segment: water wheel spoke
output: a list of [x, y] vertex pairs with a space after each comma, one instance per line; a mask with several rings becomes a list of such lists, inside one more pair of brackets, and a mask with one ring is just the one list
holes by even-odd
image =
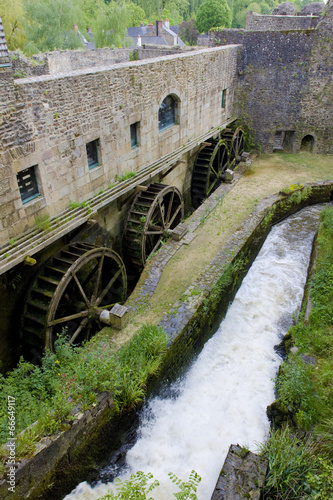
[[85, 293], [77, 276], [76, 273], [73, 272], [71, 273], [74, 280], [84, 301], [86, 305], [87, 309], [88, 308], [90, 307], [90, 303]]
[[168, 228], [170, 228], [174, 221], [177, 216], [182, 209], [182, 205], [178, 205], [168, 224]]
[[154, 247], [153, 244], [151, 244], [152, 248], [151, 252], [149, 253], [154, 253], [158, 249], [163, 238], [162, 234], [161, 237], [160, 237]]
[[89, 312], [88, 310], [85, 310], [78, 313], [76, 313], [72, 315], [66, 316], [61, 318], [55, 319], [49, 322], [48, 326], [53, 326], [80, 318], [85, 317], [87, 316]]
[[214, 164], [212, 164], [209, 175], [211, 176], [209, 177], [213, 177], [218, 178], [218, 170], [215, 170], [214, 166], [212, 165]]
[[209, 195], [211, 191], [212, 191], [216, 184], [218, 180], [218, 178], [216, 178], [211, 182], [210, 181], [208, 188], [207, 187], [207, 192]]
[[83, 319], [78, 327], [72, 336], [69, 341], [69, 345], [71, 345], [75, 340], [83, 329], [87, 324], [89, 320], [89, 317], [87, 317]]
[[159, 235], [164, 233], [164, 231], [161, 227], [161, 229], [153, 231], [145, 231], [145, 234], [148, 235]]
[[98, 298], [96, 299], [95, 304], [97, 306], [98, 306], [110, 289], [117, 279], [121, 274], [123, 270], [123, 267], [120, 267], [120, 268], [111, 279]]
[[170, 220], [171, 212], [173, 204], [175, 191], [173, 189], [170, 199], [167, 211], [166, 220], [165, 218], [166, 224], [167, 226]]
[[105, 253], [103, 251], [103, 253], [100, 258], [98, 265], [98, 267], [95, 281], [93, 293], [91, 299], [91, 304], [93, 305], [98, 293], [99, 286], [101, 278], [102, 268], [103, 266]]
[[161, 220], [163, 228], [165, 228], [165, 221], [164, 212], [162, 206], [161, 200], [159, 199], [158, 198], [158, 203], [159, 209], [161, 216]]

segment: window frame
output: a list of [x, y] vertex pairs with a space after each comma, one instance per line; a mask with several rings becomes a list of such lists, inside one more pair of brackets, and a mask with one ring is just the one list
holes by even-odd
[[226, 109], [227, 94], [227, 90], [226, 88], [222, 90], [221, 105], [221, 109]]
[[[16, 178], [20, 193], [22, 204], [25, 204], [40, 196], [41, 194], [39, 188], [36, 172], [38, 165], [34, 165], [22, 170], [16, 174]], [[33, 192], [34, 193], [26, 195], [29, 192], [24, 190], [25, 184], [22, 184], [23, 178], [29, 170], [29, 174], [31, 181]]]
[[[158, 122], [159, 132], [162, 132], [167, 129], [177, 124], [178, 101], [178, 99], [172, 94], [168, 94], [163, 100], [159, 108], [158, 115]], [[163, 110], [162, 106], [168, 106], [164, 104], [167, 99], [170, 99], [173, 105], [170, 113], [170, 109]], [[171, 113], [171, 121], [169, 117]], [[167, 115], [167, 120], [165, 116], [165, 115]], [[163, 121], [162, 118], [162, 113], [163, 115]]]
[[[100, 145], [99, 138], [93, 140], [86, 143], [86, 152], [88, 165], [88, 169], [91, 170], [101, 165], [100, 156]], [[94, 154], [90, 156], [94, 156], [95, 157], [95, 161], [89, 160], [90, 155], [89, 154], [88, 147], [90, 147], [91, 145], [94, 149]]]
[[[138, 148], [140, 145], [140, 122], [135, 122], [131, 124], [130, 125], [130, 134], [131, 150]], [[135, 134], [135, 143], [133, 140], [132, 130]]]

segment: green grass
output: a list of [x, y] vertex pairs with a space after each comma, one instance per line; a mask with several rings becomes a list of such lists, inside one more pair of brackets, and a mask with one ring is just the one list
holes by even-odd
[[[21, 359], [17, 367], [5, 376], [0, 376], [0, 433], [1, 445], [8, 441], [8, 423], [7, 400], [8, 396], [15, 397], [16, 436], [33, 423], [38, 423], [17, 440], [17, 458], [29, 455], [34, 449], [34, 444], [43, 436], [68, 427], [73, 419], [73, 410], [79, 408], [83, 410], [96, 401], [96, 394], [103, 391], [112, 391], [116, 410], [120, 412], [130, 410], [144, 398], [147, 379], [157, 373], [163, 353], [167, 344], [167, 334], [159, 327], [144, 324], [128, 343], [120, 347], [98, 335], [86, 346], [74, 347], [67, 344], [63, 335], [56, 342], [56, 353], [47, 352], [43, 358], [41, 366], [34, 365]], [[6, 456], [6, 449], [2, 450]]]

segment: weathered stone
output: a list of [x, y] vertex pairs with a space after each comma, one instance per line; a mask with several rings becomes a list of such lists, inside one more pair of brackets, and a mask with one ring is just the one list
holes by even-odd
[[231, 445], [219, 477], [214, 491], [211, 500], [242, 500], [246, 498], [257, 500], [261, 499], [261, 489], [264, 484], [268, 463], [265, 459], [237, 445]]
[[177, 241], [181, 240], [186, 234], [188, 231], [188, 227], [183, 223], [179, 223], [172, 231], [172, 239], [176, 240]]

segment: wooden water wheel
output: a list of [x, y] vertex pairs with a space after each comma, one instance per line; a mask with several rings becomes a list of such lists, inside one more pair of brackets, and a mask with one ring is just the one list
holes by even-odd
[[244, 150], [244, 131], [239, 127], [234, 131], [231, 129], [225, 129], [222, 134], [222, 140], [224, 140], [227, 145], [229, 153], [229, 163], [228, 168], [233, 170], [240, 161], [240, 157]]
[[216, 140], [211, 139], [204, 148], [200, 150], [196, 158], [192, 176], [191, 190], [192, 204], [194, 208], [198, 208], [201, 203], [217, 188], [223, 179], [223, 175], [229, 164], [229, 154], [226, 142], [223, 140]]
[[58, 333], [65, 332], [69, 343], [79, 343], [90, 338], [101, 326], [98, 319], [102, 309], [109, 309], [114, 303], [125, 301], [127, 289], [127, 279], [125, 267], [122, 260], [117, 253], [108, 248], [98, 247], [83, 243], [76, 242], [66, 246], [59, 252], [50, 258], [40, 270], [29, 291], [26, 299], [22, 323], [22, 340], [26, 345], [33, 346], [40, 350], [42, 346], [53, 351], [55, 341]]
[[146, 190], [139, 191], [134, 200], [128, 215], [125, 227], [123, 242], [123, 247], [124, 257], [138, 269], [143, 269], [148, 257], [160, 247], [164, 238], [169, 236], [168, 232], [177, 226], [184, 216], [184, 206], [182, 196], [179, 190], [174, 186], [169, 186], [157, 183], [151, 183]]

